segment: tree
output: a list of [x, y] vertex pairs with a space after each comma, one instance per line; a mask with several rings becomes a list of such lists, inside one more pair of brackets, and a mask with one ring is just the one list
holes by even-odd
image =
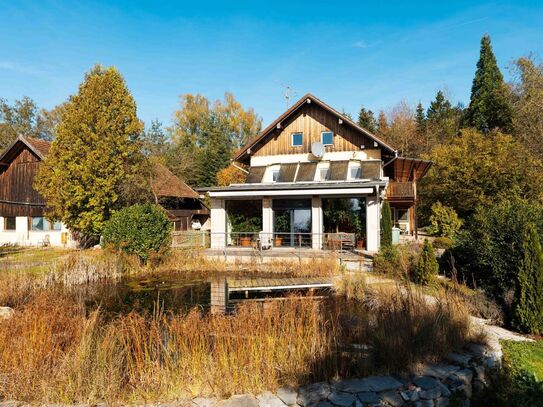
[[139, 139], [144, 127], [136, 114], [136, 104], [121, 75], [115, 68], [96, 65], [86, 74], [77, 94], [72, 96], [66, 104], [56, 131], [56, 137], [40, 168], [35, 186], [48, 202], [48, 216], [56, 220], [60, 220], [80, 236], [82, 242], [96, 240], [101, 233], [105, 223], [115, 211], [139, 197], [135, 192], [141, 190], [142, 198], [145, 194], [146, 167], [140, 152]]
[[244, 110], [231, 94], [226, 93], [223, 101], [217, 100], [211, 105], [203, 95], [181, 95], [181, 109], [175, 112], [173, 127], [169, 129], [174, 146], [167, 162], [174, 173], [181, 177], [190, 185], [206, 186], [217, 185], [217, 173], [229, 165], [233, 151], [259, 132], [261, 127], [261, 120], [252, 109]]
[[387, 117], [384, 111], [382, 109], [379, 113], [378, 117], [377, 128], [377, 133], [382, 137], [386, 137], [389, 131], [389, 125]]
[[488, 35], [484, 35], [481, 40], [480, 55], [472, 85], [470, 103], [465, 116], [466, 124], [475, 128], [484, 133], [497, 129], [508, 133], [512, 127], [512, 111], [509, 96], [509, 92], [504, 82], [503, 77], [498, 67], [496, 59], [492, 49], [490, 37]]
[[518, 282], [514, 308], [514, 324], [516, 328], [523, 332], [534, 334], [539, 334], [543, 332], [543, 252], [540, 241], [538, 232], [533, 224], [528, 224], [525, 231], [522, 242], [522, 251], [521, 260], [518, 267]]
[[162, 127], [162, 123], [156, 119], [151, 122], [151, 125], [148, 130], [145, 131], [142, 136], [142, 150], [144, 155], [148, 157], [151, 156], [159, 157], [163, 157], [166, 153], [169, 146], [169, 140]]
[[372, 111], [368, 110], [363, 107], [361, 107], [358, 117], [358, 125], [372, 133], [376, 133], [377, 131], [377, 122]]
[[451, 239], [455, 237], [463, 222], [458, 216], [454, 209], [443, 205], [438, 201], [431, 205], [430, 226], [430, 234], [440, 237], [446, 237]]
[[52, 110], [42, 109], [38, 112], [36, 123], [36, 128], [37, 137], [48, 141], [52, 141], [55, 137], [57, 127], [60, 122], [63, 113], [65, 109], [65, 103], [55, 106]]
[[242, 170], [239, 166], [237, 167], [231, 164], [229, 166], [221, 170], [217, 174], [217, 182], [218, 186], [227, 186], [231, 184], [236, 184], [245, 183], [246, 178], [248, 174]]
[[421, 102], [419, 102], [416, 108], [415, 119], [417, 132], [418, 132], [420, 136], [424, 136], [426, 132], [426, 117], [423, 106]]
[[511, 198], [516, 197], [530, 199], [536, 202], [543, 202], [543, 164], [517, 140], [510, 136], [495, 131], [485, 135], [472, 129], [465, 129], [448, 144], [435, 146], [428, 158], [434, 162], [427, 176], [421, 181], [419, 190], [421, 212], [429, 214], [430, 204], [439, 201], [445, 205], [453, 208], [461, 218], [465, 219], [472, 214], [477, 206], [492, 204], [499, 197]]
[[427, 285], [433, 281], [437, 277], [439, 269], [438, 263], [436, 258], [432, 244], [426, 238], [424, 242], [417, 266], [414, 272], [414, 281], [419, 284]]
[[451, 141], [451, 139], [457, 135], [460, 127], [460, 123], [462, 116], [462, 108], [459, 106], [453, 107], [443, 91], [439, 90], [436, 95], [435, 99], [431, 103], [427, 112], [427, 125], [428, 135], [432, 147], [438, 144], [447, 143]]
[[381, 247], [387, 248], [392, 246], [392, 220], [391, 209], [389, 203], [385, 200], [382, 205], [381, 211], [380, 228], [380, 237]]
[[415, 118], [415, 113], [412, 107], [407, 102], [402, 101], [393, 108], [390, 114], [390, 126], [387, 133], [382, 137], [392, 145], [398, 148], [400, 155], [414, 157], [418, 157], [425, 148], [425, 142], [419, 135]]
[[538, 65], [529, 57], [524, 57], [519, 59], [515, 62], [513, 72], [516, 78], [513, 84], [513, 126], [515, 136], [519, 138], [527, 148], [535, 153], [539, 158], [543, 159], [543, 145], [542, 141], [543, 129], [543, 63]]

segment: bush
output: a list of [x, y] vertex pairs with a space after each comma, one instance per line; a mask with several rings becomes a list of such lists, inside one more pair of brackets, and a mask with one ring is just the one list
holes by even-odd
[[415, 247], [411, 247], [406, 245], [402, 245], [394, 246], [389, 246], [381, 247], [380, 251], [374, 256], [373, 263], [373, 270], [378, 273], [407, 277], [411, 275], [414, 271], [416, 264], [418, 253]]
[[391, 211], [389, 203], [385, 200], [383, 203], [381, 210], [380, 228], [381, 240], [381, 247], [388, 247], [392, 245], [392, 220]]
[[443, 249], [447, 250], [451, 248], [452, 247], [454, 243], [452, 239], [448, 237], [438, 237], [434, 239], [433, 244], [434, 248], [439, 249]]
[[418, 264], [415, 270], [414, 277], [414, 281], [419, 284], [423, 284], [426, 285], [433, 281], [438, 274], [439, 268], [432, 244], [426, 239], [425, 239], [421, 254], [419, 258]]
[[521, 331], [536, 334], [543, 333], [543, 253], [538, 235], [533, 225], [528, 225], [522, 245], [523, 258], [519, 264], [518, 275], [518, 284], [514, 307], [514, 326]]
[[431, 206], [430, 224], [429, 233], [435, 236], [446, 237], [451, 239], [455, 236], [462, 225], [462, 221], [458, 216], [454, 209], [450, 207], [442, 205], [440, 202], [436, 202]]
[[152, 255], [163, 251], [169, 247], [171, 237], [172, 225], [163, 209], [156, 205], [150, 204], [138, 204], [124, 208], [114, 214], [105, 225], [102, 245], [113, 248], [117, 250], [121, 250], [126, 253], [137, 255], [142, 261], [146, 262]]

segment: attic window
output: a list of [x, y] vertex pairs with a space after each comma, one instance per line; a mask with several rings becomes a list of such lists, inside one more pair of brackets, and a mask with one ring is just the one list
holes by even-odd
[[333, 132], [329, 131], [325, 131], [321, 133], [321, 143], [326, 146], [327, 145], [333, 145]]
[[292, 133], [291, 138], [291, 146], [295, 147], [298, 146], [302, 146], [303, 144], [303, 134], [302, 132], [298, 132], [296, 133]]

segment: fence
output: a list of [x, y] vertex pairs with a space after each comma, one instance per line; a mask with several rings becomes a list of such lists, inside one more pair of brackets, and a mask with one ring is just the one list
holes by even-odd
[[363, 242], [356, 240], [354, 233], [276, 233], [254, 232], [238, 232], [212, 233], [208, 231], [193, 231], [189, 232], [172, 232], [172, 247], [181, 248], [210, 248], [212, 241], [221, 248], [243, 248], [259, 250], [286, 249], [309, 249], [313, 248], [323, 250], [340, 251], [338, 252], [359, 250], [363, 249]]

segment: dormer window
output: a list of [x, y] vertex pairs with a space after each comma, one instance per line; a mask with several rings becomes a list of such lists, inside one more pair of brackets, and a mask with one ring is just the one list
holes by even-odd
[[272, 170], [272, 182], [278, 182], [279, 176], [280, 171], [278, 170]]
[[295, 147], [302, 146], [303, 144], [303, 134], [302, 132], [298, 132], [296, 133], [292, 133], [291, 138], [291, 146]]
[[324, 146], [333, 145], [333, 132], [331, 131], [323, 131], [325, 132], [321, 132], [321, 142]]
[[327, 168], [320, 168], [319, 172], [320, 180], [321, 181], [325, 181], [329, 179], [329, 169]]
[[361, 168], [359, 164], [358, 166], [354, 167], [350, 167], [350, 178], [354, 180], [362, 178], [361, 177]]

